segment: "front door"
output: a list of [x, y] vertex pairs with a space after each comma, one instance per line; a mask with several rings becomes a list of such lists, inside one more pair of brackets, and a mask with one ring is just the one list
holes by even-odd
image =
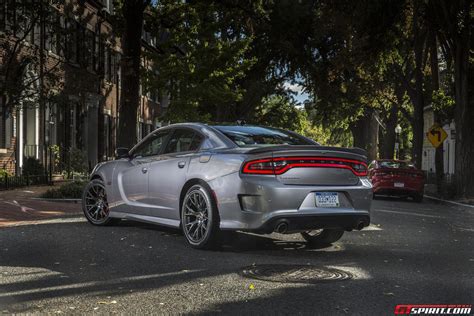
[[191, 158], [199, 148], [203, 138], [200, 134], [190, 129], [181, 128], [175, 130], [162, 153], [160, 159], [150, 162], [149, 179], [149, 198], [148, 203], [150, 206], [150, 216], [176, 220], [179, 220], [179, 202], [181, 190], [187, 180], [186, 176], [189, 163]]
[[127, 212], [142, 215], [148, 215], [149, 207], [148, 201], [149, 171], [151, 163], [157, 159], [159, 159], [159, 155], [162, 145], [170, 133], [170, 131], [165, 131], [161, 132], [155, 132], [148, 136], [137, 146], [132, 150], [131, 154], [130, 165], [117, 174], [117, 180], [121, 197], [126, 204]]

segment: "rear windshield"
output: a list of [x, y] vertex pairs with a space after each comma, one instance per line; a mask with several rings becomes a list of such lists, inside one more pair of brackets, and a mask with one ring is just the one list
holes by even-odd
[[273, 145], [316, 145], [316, 143], [296, 134], [277, 129], [255, 126], [213, 126], [220, 131], [240, 147], [270, 146]]
[[414, 164], [410, 162], [396, 161], [383, 161], [379, 162], [380, 167], [385, 168], [394, 168], [398, 169], [399, 168], [404, 169], [415, 168]]

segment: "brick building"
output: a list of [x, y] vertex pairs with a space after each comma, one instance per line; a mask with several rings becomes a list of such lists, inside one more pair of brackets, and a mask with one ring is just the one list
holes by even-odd
[[[109, 21], [113, 0], [89, 0], [39, 1], [34, 8], [31, 1], [7, 0], [0, 3], [0, 82], [3, 88], [0, 92], [0, 168], [20, 174], [25, 158], [32, 157], [39, 159], [45, 166], [49, 164], [51, 155], [48, 151], [52, 145], [59, 145], [61, 159], [66, 162], [71, 148], [78, 148], [86, 155], [88, 165], [93, 167], [97, 162], [112, 158], [115, 149], [119, 99], [121, 47], [120, 39], [116, 37]], [[144, 93], [137, 118], [138, 138], [142, 138], [159, 124], [158, 119], [162, 111], [157, 93]], [[149, 41], [144, 47], [154, 50], [155, 44]], [[16, 94], [11, 92], [20, 87]]]

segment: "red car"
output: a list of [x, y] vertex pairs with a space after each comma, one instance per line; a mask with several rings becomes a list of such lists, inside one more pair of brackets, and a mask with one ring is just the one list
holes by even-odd
[[417, 169], [411, 162], [398, 160], [385, 160], [375, 160], [368, 165], [368, 175], [373, 185], [373, 190], [374, 198], [378, 195], [407, 196], [411, 197], [417, 202], [421, 202], [423, 198], [425, 180], [423, 171]]

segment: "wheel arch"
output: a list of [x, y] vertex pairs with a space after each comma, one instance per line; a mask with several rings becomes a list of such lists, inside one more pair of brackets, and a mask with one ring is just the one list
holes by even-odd
[[217, 204], [217, 200], [214, 192], [206, 181], [203, 180], [198, 178], [192, 178], [194, 179], [189, 179], [184, 185], [180, 193], [179, 202], [179, 209], [180, 227], [181, 225], [181, 220], [182, 204], [187, 191], [194, 185], [199, 184], [205, 187], [211, 193], [212, 201], [215, 205], [214, 204], [214, 208], [215, 206], [218, 213], [219, 211]]
[[99, 174], [95, 174], [93, 175], [92, 175], [90, 179], [91, 181], [94, 180], [99, 180], [103, 181], [103, 179]]

